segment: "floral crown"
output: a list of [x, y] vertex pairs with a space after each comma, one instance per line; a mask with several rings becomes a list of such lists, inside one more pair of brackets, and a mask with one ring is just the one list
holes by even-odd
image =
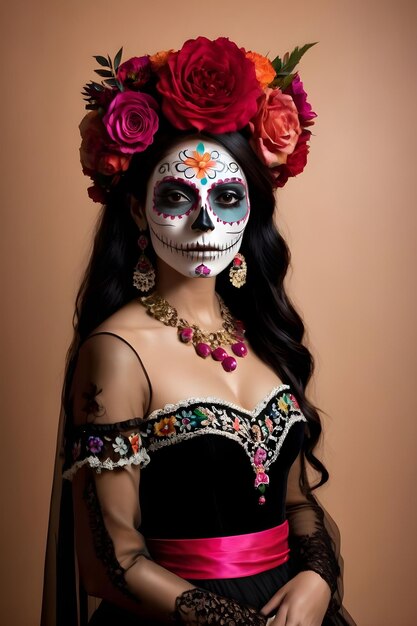
[[101, 83], [91, 81], [84, 88], [83, 95], [89, 111], [80, 124], [82, 141], [80, 153], [84, 174], [90, 176], [94, 184], [88, 191], [90, 197], [97, 202], [105, 202], [108, 194], [128, 168], [133, 155], [146, 150], [164, 122], [181, 131], [209, 132], [215, 134], [239, 131], [245, 128], [249, 131], [250, 143], [260, 160], [269, 167], [277, 187], [282, 187], [289, 178], [301, 173], [306, 165], [310, 135], [308, 128], [313, 125], [316, 116], [307, 100], [303, 85], [295, 68], [303, 55], [315, 43], [307, 44], [271, 61], [258, 53], [244, 50], [227, 38], [221, 37], [212, 41], [202, 36], [185, 42], [179, 51], [168, 50], [130, 59], [121, 64], [123, 48], [119, 50], [112, 62], [110, 57], [94, 56], [100, 67], [94, 71], [103, 79]]

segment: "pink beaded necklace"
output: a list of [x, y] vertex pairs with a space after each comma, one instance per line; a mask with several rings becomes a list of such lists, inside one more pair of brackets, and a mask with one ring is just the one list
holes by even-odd
[[234, 356], [228, 354], [222, 346], [230, 346], [234, 355], [240, 357], [245, 357], [248, 352], [244, 339], [244, 327], [241, 321], [235, 320], [221, 298], [217, 295], [219, 302], [221, 316], [223, 320], [222, 329], [214, 332], [204, 331], [194, 324], [189, 324], [187, 320], [179, 318], [177, 310], [165, 299], [157, 293], [139, 298], [140, 303], [145, 307], [150, 315], [165, 325], [177, 328], [179, 339], [184, 343], [193, 345], [198, 356], [206, 358], [210, 355], [216, 361], [221, 362], [223, 369], [227, 372], [233, 372], [237, 367], [237, 362]]

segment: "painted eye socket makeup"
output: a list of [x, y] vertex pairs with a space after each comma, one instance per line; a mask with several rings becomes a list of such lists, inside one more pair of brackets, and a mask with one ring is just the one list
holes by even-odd
[[240, 221], [246, 217], [249, 209], [247, 194], [245, 188], [241, 183], [226, 183], [215, 186], [209, 193], [209, 201], [210, 207], [213, 212], [221, 221], [229, 223]]
[[190, 187], [174, 181], [163, 181], [155, 188], [154, 199], [154, 210], [161, 214], [173, 216], [180, 216], [186, 214], [197, 206], [197, 193]]

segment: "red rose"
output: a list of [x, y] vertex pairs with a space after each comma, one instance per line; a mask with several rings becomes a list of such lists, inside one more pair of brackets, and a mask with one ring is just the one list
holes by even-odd
[[126, 91], [118, 94], [111, 103], [106, 113], [103, 117], [103, 122], [111, 139], [116, 143], [120, 152], [127, 154], [131, 154], [144, 151], [153, 141], [154, 135], [158, 128], [159, 120], [156, 111], [158, 107], [156, 102], [153, 97], [147, 94], [131, 91]]
[[80, 148], [80, 158], [82, 167], [92, 171], [96, 170], [98, 156], [106, 145], [110, 140], [101, 120], [100, 114], [96, 111], [92, 111], [84, 116], [79, 126], [82, 142]]
[[272, 168], [285, 163], [295, 148], [301, 131], [297, 109], [291, 96], [282, 93], [280, 89], [266, 88], [258, 103], [259, 107], [256, 115], [250, 123], [250, 128], [252, 132], [251, 144], [263, 162], [268, 166]]
[[94, 184], [93, 186], [89, 187], [87, 191], [89, 196], [91, 200], [98, 203], [103, 204], [106, 202], [106, 195], [104, 191], [98, 184]]
[[123, 83], [126, 87], [134, 90], [139, 88], [146, 84], [149, 80], [151, 72], [151, 64], [148, 56], [144, 56], [140, 57], [133, 57], [119, 66], [117, 73], [118, 80]]
[[228, 39], [222, 37], [212, 41], [202, 36], [185, 43], [180, 51], [169, 55], [167, 63], [159, 69], [159, 80], [156, 87], [162, 96], [162, 109], [165, 116], [174, 127], [183, 130], [195, 129], [215, 133], [232, 132], [243, 128], [257, 111], [257, 99], [262, 92], [256, 77], [255, 67], [251, 60], [246, 58], [245, 52]]
[[304, 129], [300, 136], [294, 152], [288, 156], [286, 163], [271, 170], [273, 175], [276, 179], [276, 187], [283, 187], [289, 178], [297, 175], [303, 171], [307, 161], [307, 156], [309, 151], [309, 147], [307, 143], [310, 137], [311, 133]]
[[90, 176], [94, 176], [94, 172], [106, 175], [113, 175], [118, 172], [126, 171], [130, 162], [130, 156], [118, 152], [118, 146], [112, 142], [103, 124], [101, 117], [97, 111], [92, 111], [85, 116], [81, 122], [79, 127], [82, 139], [80, 150], [80, 158], [84, 173]]

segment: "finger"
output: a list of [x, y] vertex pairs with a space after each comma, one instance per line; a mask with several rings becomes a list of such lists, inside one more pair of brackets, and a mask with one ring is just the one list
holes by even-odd
[[265, 615], [269, 615], [272, 611], [277, 610], [285, 596], [286, 592], [285, 588], [281, 588], [278, 592], [275, 593], [267, 603], [261, 610], [261, 614]]
[[287, 626], [287, 608], [284, 603], [280, 608], [276, 615], [275, 619], [272, 624], [272, 626]]

